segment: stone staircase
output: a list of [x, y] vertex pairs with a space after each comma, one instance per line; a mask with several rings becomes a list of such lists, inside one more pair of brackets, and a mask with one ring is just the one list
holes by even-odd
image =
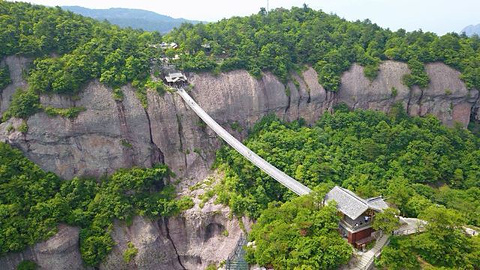
[[225, 268], [227, 270], [247, 270], [249, 269], [248, 264], [245, 260], [245, 252], [246, 254], [244, 247], [247, 243], [246, 239], [247, 238], [242, 235], [241, 236], [236, 247], [232, 254], [230, 255], [226, 261]]
[[367, 270], [372, 268], [373, 266], [374, 259], [379, 255], [380, 255], [381, 251], [386, 244], [388, 243], [389, 235], [382, 235], [376, 242], [374, 247], [370, 250], [363, 254], [359, 262], [355, 267], [354, 269]]

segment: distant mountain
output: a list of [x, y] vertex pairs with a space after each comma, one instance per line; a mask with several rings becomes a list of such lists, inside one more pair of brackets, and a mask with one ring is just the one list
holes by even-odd
[[142, 29], [148, 31], [158, 31], [162, 33], [166, 33], [185, 22], [189, 22], [195, 24], [200, 22], [198, 21], [194, 21], [181, 18], [174, 18], [156, 13], [151, 11], [136, 9], [119, 8], [101, 9], [92, 9], [76, 6], [62, 6], [62, 9], [68, 10], [81, 15], [99, 20], [107, 20], [111, 23], [123, 27], [131, 27], [137, 29]]
[[480, 24], [476, 25], [472, 25], [468, 26], [462, 30], [462, 34], [464, 31], [468, 36], [472, 36], [472, 35], [476, 34], [480, 36]]

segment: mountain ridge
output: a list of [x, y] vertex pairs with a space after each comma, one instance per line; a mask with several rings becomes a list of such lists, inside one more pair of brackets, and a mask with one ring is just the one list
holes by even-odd
[[175, 18], [151, 11], [139, 9], [120, 8], [98, 9], [92, 9], [79, 6], [61, 6], [62, 9], [70, 11], [77, 14], [99, 20], [106, 20], [113, 24], [123, 27], [130, 27], [136, 29], [142, 29], [148, 31], [158, 31], [163, 34], [167, 33], [176, 27], [178, 27], [183, 23], [194, 23], [192, 24], [200, 23], [200, 21], [190, 20], [182, 18]]
[[474, 34], [480, 35], [480, 24], [476, 24], [478, 25], [470, 25], [464, 28], [461, 32], [461, 33], [465, 33], [467, 36], [471, 36], [476, 35]]

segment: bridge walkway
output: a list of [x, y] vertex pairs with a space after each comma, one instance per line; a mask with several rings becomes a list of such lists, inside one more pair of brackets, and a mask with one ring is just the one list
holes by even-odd
[[278, 169], [252, 151], [235, 138], [206, 113], [190, 96], [183, 88], [179, 88], [177, 92], [191, 109], [215, 132], [219, 136], [239, 153], [267, 174], [290, 190], [298, 195], [304, 195], [312, 192], [309, 188], [299, 182]]

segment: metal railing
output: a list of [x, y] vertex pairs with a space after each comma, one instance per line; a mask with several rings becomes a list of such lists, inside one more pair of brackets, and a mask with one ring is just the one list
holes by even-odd
[[190, 96], [183, 88], [177, 88], [177, 92], [183, 99], [188, 106], [221, 138], [243, 156], [268, 175], [290, 190], [298, 195], [305, 195], [310, 193], [312, 189], [310, 189], [296, 180], [286, 174], [259, 156], [244, 145], [229, 133], [222, 127], [201, 108]]
[[357, 226], [353, 226], [347, 222], [343, 220], [340, 221], [340, 222], [345, 228], [351, 230], [349, 231], [356, 232], [372, 226], [373, 222], [371, 221], [369, 221], [365, 223], [360, 224]]
[[246, 246], [247, 242], [246, 237], [242, 234], [240, 237], [234, 250], [227, 259], [226, 262], [226, 270], [248, 270], [248, 264], [245, 259], [245, 255], [246, 253], [244, 247]]

